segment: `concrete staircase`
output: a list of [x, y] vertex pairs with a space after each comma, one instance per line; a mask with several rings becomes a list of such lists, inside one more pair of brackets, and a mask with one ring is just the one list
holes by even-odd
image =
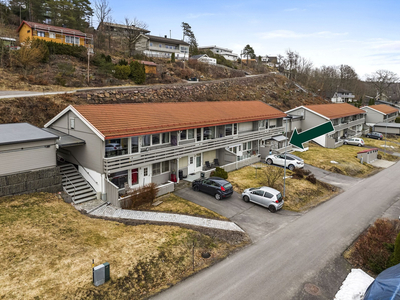
[[71, 197], [73, 203], [77, 204], [96, 199], [97, 197], [95, 190], [92, 187], [85, 179], [77, 170], [72, 164], [65, 164], [60, 166], [60, 170], [62, 177], [62, 183], [64, 191]]

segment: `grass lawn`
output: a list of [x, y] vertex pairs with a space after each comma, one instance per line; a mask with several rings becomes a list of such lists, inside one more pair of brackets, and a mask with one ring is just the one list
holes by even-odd
[[[0, 226], [2, 230], [0, 237], [1, 256], [0, 263], [0, 299], [138, 299], [146, 297], [185, 278], [193, 273], [192, 256], [192, 245], [195, 240], [195, 271], [202, 269], [244, 244], [242, 240], [224, 239], [215, 236], [202, 234], [200, 232], [173, 226], [142, 225], [132, 226], [112, 221], [91, 218], [78, 212], [73, 206], [65, 203], [53, 194], [39, 193], [0, 198]], [[92, 258], [96, 265], [106, 262], [110, 262], [111, 281], [99, 287], [94, 287], [92, 283]], [[204, 251], [211, 252], [211, 258], [203, 259], [200, 254]]]
[[[302, 152], [294, 152], [294, 154], [304, 159], [305, 163], [309, 164], [322, 169], [333, 172], [355, 177], [365, 177], [372, 173], [376, 168], [369, 164], [361, 164], [356, 153], [366, 148], [348, 145], [344, 145], [335, 149], [329, 149], [310, 143], [308, 151]], [[331, 163], [332, 160], [338, 163], [338, 164]]]
[[181, 198], [173, 194], [168, 194], [157, 198], [156, 200], [161, 200], [162, 202], [159, 206], [148, 205], [144, 205], [136, 209], [139, 210], [148, 210], [164, 212], [177, 213], [202, 217], [212, 218], [215, 219], [228, 220], [227, 218], [220, 215], [206, 208]]
[[[331, 186], [320, 182], [313, 184], [304, 178], [302, 179], [287, 178], [286, 181], [284, 210], [285, 209], [296, 211], [302, 211], [310, 208], [330, 198], [338, 192], [333, 191]], [[232, 184], [236, 192], [242, 193], [244, 189], [252, 187], [269, 186], [266, 173], [278, 171], [281, 172], [279, 178], [276, 183], [274, 188], [278, 190], [283, 194], [283, 169], [276, 166], [271, 166], [264, 164], [257, 164], [261, 167], [257, 170], [253, 167], [249, 166], [229, 173], [228, 179]], [[294, 172], [287, 170], [286, 176], [294, 175]]]
[[400, 152], [400, 144], [396, 143], [398, 142], [393, 142], [392, 139], [386, 141], [386, 144], [385, 142], [385, 140], [382, 140], [372, 139], [364, 137], [363, 139], [366, 145], [366, 146], [375, 147], [385, 150], [385, 143], [386, 145], [386, 149], [389, 151], [394, 152]]

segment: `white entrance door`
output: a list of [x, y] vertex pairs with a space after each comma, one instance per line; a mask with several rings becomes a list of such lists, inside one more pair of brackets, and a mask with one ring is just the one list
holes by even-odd
[[144, 167], [142, 167], [140, 168], [140, 172], [139, 181], [140, 179], [139, 185], [142, 186], [146, 185], [147, 184], [151, 183], [151, 168], [148, 166]]
[[189, 156], [188, 159], [188, 174], [192, 174], [196, 172], [195, 169], [196, 169], [195, 164], [195, 156]]
[[196, 154], [195, 157], [195, 172], [199, 172], [202, 171], [202, 155], [200, 154]]

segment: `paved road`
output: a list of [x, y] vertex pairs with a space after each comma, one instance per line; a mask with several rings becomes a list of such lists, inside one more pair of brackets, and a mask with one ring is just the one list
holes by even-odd
[[72, 91], [68, 91], [50, 92], [44, 92], [24, 91], [0, 91], [0, 99], [13, 98], [28, 97], [43, 96], [48, 95], [63, 94], [70, 93], [74, 93], [77, 91], [73, 90]]
[[231, 197], [218, 201], [213, 197], [200, 192], [194, 192], [191, 188], [186, 188], [174, 192], [178, 196], [214, 211], [228, 218], [232, 221], [239, 225], [242, 229], [248, 233], [254, 243], [263, 238], [268, 234], [293, 221], [302, 215], [302, 213], [282, 210], [272, 214], [268, 209], [252, 203], [247, 203], [243, 201], [238, 193], [234, 192]]
[[399, 163], [369, 178], [363, 180], [347, 188], [343, 193], [311, 210], [296, 220], [280, 228], [272, 234], [267, 235], [254, 244], [231, 256], [211, 268], [205, 270], [153, 298], [156, 299], [290, 299], [294, 299], [303, 288], [304, 283], [312, 280], [319, 274], [323, 274], [328, 262], [335, 260], [365, 228], [384, 213], [393, 204], [399, 200], [400, 186], [396, 183], [400, 175], [400, 163]]

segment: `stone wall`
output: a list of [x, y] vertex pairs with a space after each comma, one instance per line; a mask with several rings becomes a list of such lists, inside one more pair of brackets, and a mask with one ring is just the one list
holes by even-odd
[[59, 167], [55, 167], [53, 168], [49, 168], [33, 171], [26, 172], [15, 174], [0, 176], [0, 197], [10, 195], [30, 193], [37, 192], [49, 192], [53, 193], [58, 192], [63, 190], [62, 185], [62, 178]]
[[88, 90], [76, 93], [77, 98], [89, 104], [112, 103], [132, 103], [155, 102], [179, 102], [194, 101], [247, 100], [262, 100], [261, 97], [255, 95], [254, 88], [258, 89], [267, 82], [273, 81], [272, 76], [267, 74], [259, 76], [224, 79], [208, 82], [182, 83], [176, 84], [149, 86], [137, 86], [129, 88], [112, 88], [105, 90], [100, 89]]

